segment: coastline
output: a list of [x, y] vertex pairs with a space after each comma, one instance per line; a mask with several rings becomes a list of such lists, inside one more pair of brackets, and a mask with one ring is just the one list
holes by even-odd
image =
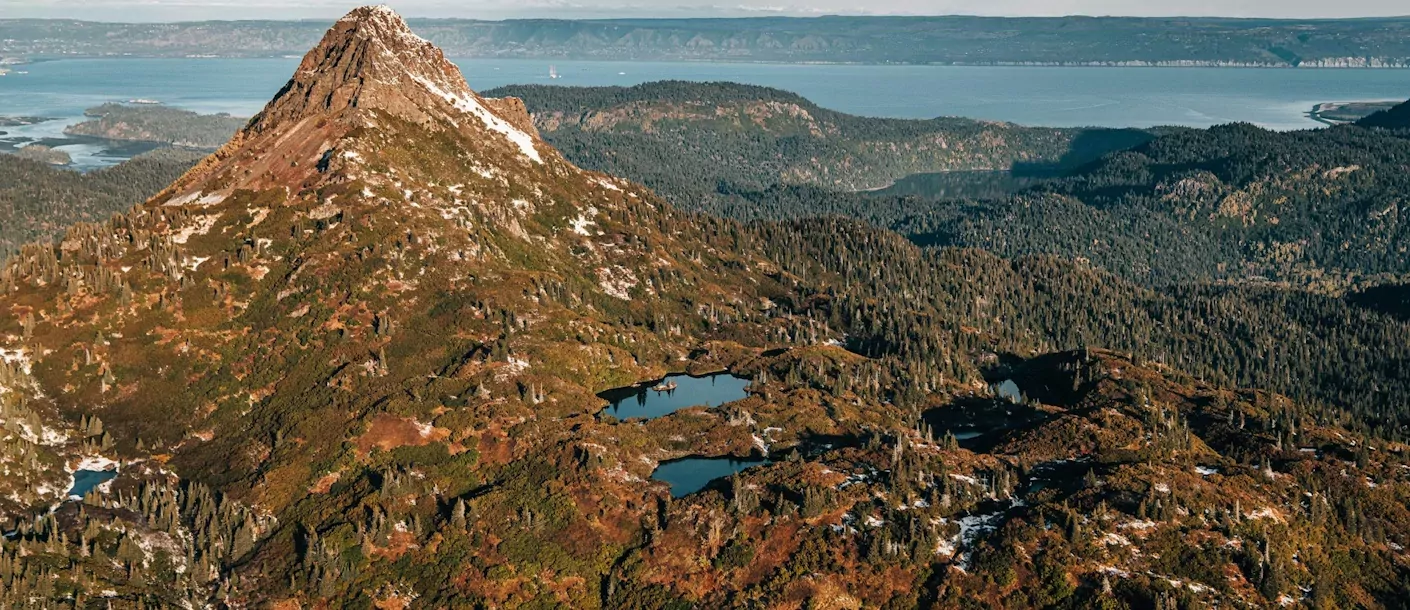
[[[1282, 62], [1250, 62], [1226, 60], [1121, 60], [1063, 61], [867, 61], [751, 58], [731, 57], [622, 57], [589, 55], [570, 57], [557, 54], [530, 54], [526, 53], [478, 54], [447, 53], [448, 57], [471, 60], [579, 61], [665, 63], [701, 63], [790, 66], [918, 66], [990, 68], [1003, 67], [1031, 68], [1036, 67], [1067, 68], [1218, 68], [1241, 69], [1330, 70], [1410, 70], [1410, 58], [1336, 58], [1293, 64]], [[179, 59], [287, 59], [295, 57], [281, 51], [270, 51], [262, 53], [219, 53], [211, 54], [143, 53], [107, 54], [101, 53], [5, 58], [15, 63], [0, 63], [0, 68], [68, 60]]]

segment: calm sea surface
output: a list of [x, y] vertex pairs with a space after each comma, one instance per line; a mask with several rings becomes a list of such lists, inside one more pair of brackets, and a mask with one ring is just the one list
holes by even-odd
[[[457, 59], [472, 87], [481, 90], [508, 84], [631, 85], [654, 80], [737, 81], [795, 91], [826, 107], [860, 115], [915, 118], [962, 116], [1041, 126], [1147, 127], [1157, 125], [1205, 126], [1236, 121], [1250, 122], [1273, 129], [1298, 129], [1318, 126], [1303, 115], [1317, 102], [1410, 99], [1410, 70], [1315, 70], [1186, 68], [1057, 68], [799, 65], [641, 62], [555, 62], [562, 79], [549, 80], [549, 61]], [[101, 59], [52, 61], [17, 68], [29, 72], [0, 77], [0, 115], [41, 115], [66, 119], [26, 128], [9, 129], [11, 136], [52, 137], [81, 116], [83, 109], [105, 102], [150, 99], [201, 112], [255, 113], [276, 93], [297, 66], [297, 59]]]

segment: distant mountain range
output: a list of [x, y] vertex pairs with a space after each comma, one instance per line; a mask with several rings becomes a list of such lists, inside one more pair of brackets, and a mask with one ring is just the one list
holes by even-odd
[[[1349, 67], [1410, 67], [1410, 18], [1335, 20], [1272, 20], [1200, 18], [1135, 18], [849, 17], [812, 18], [545, 20], [478, 21], [474, 20], [412, 20], [412, 25], [451, 56], [525, 58], [997, 65], [1067, 65]], [[167, 57], [192, 55], [250, 57], [298, 55], [320, 39], [324, 25], [313, 21], [264, 21], [121, 24], [58, 20], [0, 20], [0, 59], [124, 55]]]

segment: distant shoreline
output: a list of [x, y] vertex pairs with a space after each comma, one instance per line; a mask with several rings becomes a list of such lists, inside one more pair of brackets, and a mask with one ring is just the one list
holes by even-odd
[[[766, 59], [716, 58], [655, 58], [651, 59], [512, 55], [449, 55], [453, 59], [478, 60], [508, 60], [558, 62], [721, 64], [796, 66], [923, 67], [1022, 68], [1151, 68], [1155, 69], [1204, 68], [1302, 70], [1410, 70], [1410, 59], [1401, 64], [1349, 65], [1299, 64], [1178, 60], [1158, 61], [1020, 62], [914, 62], [890, 61], [878, 62], [805, 60], [793, 61]], [[25, 57], [14, 63], [5, 64], [11, 67], [74, 60], [183, 59], [190, 60], [213, 59], [294, 59], [300, 58], [284, 53], [263, 54], [211, 54], [189, 55], [147, 54], [103, 54]]]

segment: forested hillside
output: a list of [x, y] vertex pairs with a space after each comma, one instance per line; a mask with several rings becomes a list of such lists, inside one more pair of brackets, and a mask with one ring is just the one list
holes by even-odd
[[1361, 120], [1358, 124], [1365, 127], [1380, 128], [1396, 130], [1410, 129], [1410, 102], [1406, 102], [1390, 109], [1378, 112]]
[[1157, 285], [1175, 282], [1267, 280], [1331, 294], [1404, 277], [1410, 272], [1410, 226], [1401, 210], [1410, 191], [1410, 141], [1385, 132], [1350, 126], [1289, 133], [1272, 132], [1248, 125], [1228, 125], [1206, 130], [1178, 130], [1129, 151], [1115, 153], [1064, 178], [1050, 181], [1019, 194], [968, 203], [911, 201], [903, 206], [878, 206], [901, 210], [878, 222], [912, 236], [919, 244], [981, 247], [1008, 256], [1036, 253], [1081, 257], [1138, 282]]
[[168, 148], [145, 154], [116, 166], [84, 174], [9, 155], [0, 155], [0, 255], [9, 255], [25, 243], [49, 240], [61, 234], [70, 225], [80, 222], [98, 222], [147, 199], [165, 187], [197, 162], [204, 154]]
[[776, 184], [808, 184], [849, 191], [883, 188], [906, 176], [924, 173], [981, 170], [1017, 170], [1025, 173], [1048, 174], [1094, 160], [1105, 153], [1145, 142], [1151, 134], [1137, 130], [1033, 128], [961, 118], [918, 120], [867, 118], [824, 109], [796, 94], [769, 88], [729, 83], [656, 82], [633, 87], [574, 88], [543, 86], [514, 86], [487, 91], [486, 95], [522, 98], [542, 135], [577, 163], [596, 170], [633, 177], [686, 208], [737, 216], [731, 209], [742, 203], [732, 191], [765, 189]]
[[[838, 213], [902, 232], [922, 245], [979, 247], [1007, 256], [1046, 254], [1085, 259], [1135, 282], [1151, 285], [1193, 281], [1261, 279], [1335, 293], [1409, 274], [1410, 225], [1401, 221], [1401, 203], [1410, 191], [1410, 141], [1386, 131], [1347, 126], [1280, 134], [1248, 125], [1144, 131], [1036, 129], [958, 119], [907, 121], [856, 117], [825, 110], [793, 94], [763, 88], [721, 84], [656, 83], [632, 88], [509, 87], [495, 92], [524, 98], [543, 134], [578, 164], [636, 178], [683, 207], [743, 219], [790, 219]], [[946, 173], [901, 181], [904, 186], [862, 193], [913, 174]], [[965, 172], [982, 169], [1007, 171], [1008, 177]]]

